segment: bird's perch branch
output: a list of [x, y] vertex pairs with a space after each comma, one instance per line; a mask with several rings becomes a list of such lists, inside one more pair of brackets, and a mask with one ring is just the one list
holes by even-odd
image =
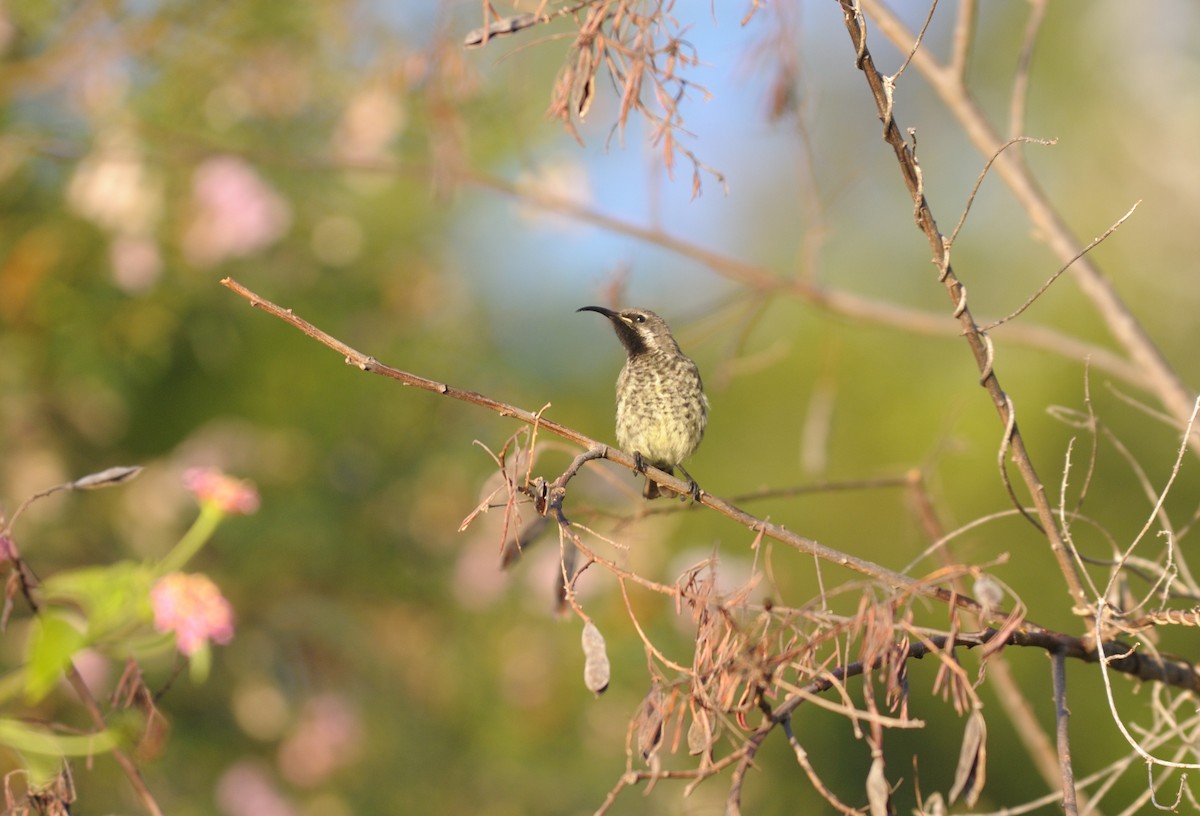
[[[402, 383], [482, 407], [551, 433], [587, 449], [602, 450], [601, 457], [639, 473], [633, 456], [589, 437], [571, 428], [531, 412], [472, 391], [458, 388], [388, 366], [356, 350], [296, 315], [292, 310], [281, 307], [255, 293], [231, 278], [224, 278], [221, 283], [247, 300], [252, 305], [288, 323], [314, 339], [343, 355], [345, 362], [362, 370], [397, 380]], [[979, 613], [980, 609], [975, 602], [940, 587], [927, 584], [869, 561], [831, 548], [746, 512], [728, 502], [702, 491], [700, 503], [722, 514], [755, 532], [784, 543], [803, 553], [834, 563], [879, 581], [893, 589], [950, 603]], [[687, 494], [689, 483], [650, 466], [644, 468], [660, 484], [680, 494]]]
[[[297, 316], [292, 310], [283, 308], [263, 298], [232, 279], [224, 278], [221, 283], [244, 298], [252, 305], [288, 323], [314, 339], [343, 355], [346, 363], [362, 370], [388, 377], [403, 383], [482, 407], [554, 434], [594, 452], [594, 458], [604, 458], [637, 473], [634, 457], [552, 420], [472, 391], [458, 388], [387, 366], [347, 345]], [[703, 491], [699, 503], [766, 537], [776, 540], [798, 551], [844, 567], [873, 579], [897, 591], [934, 599], [986, 618], [985, 610], [974, 600], [941, 587], [894, 571], [872, 562], [831, 548], [746, 512], [726, 501]], [[1188, 661], [1143, 654], [1132, 654], [1130, 647], [1118, 641], [1105, 641], [1104, 654], [1130, 654], [1118, 661], [1111, 662], [1109, 667], [1146, 680], [1156, 680], [1169, 685], [1200, 691], [1200, 675]], [[1090, 661], [1098, 660], [1098, 652], [1081, 640], [1049, 630], [1025, 619], [1024, 623], [1008, 634], [1008, 643], [1039, 646], [1048, 643], [1061, 650], [1065, 641], [1076, 645], [1063, 652], [1069, 657]], [[681, 494], [687, 493], [687, 483], [654, 468], [646, 468], [659, 483]], [[565, 478], [556, 484], [565, 489]], [[999, 620], [1004, 613], [996, 612]]]

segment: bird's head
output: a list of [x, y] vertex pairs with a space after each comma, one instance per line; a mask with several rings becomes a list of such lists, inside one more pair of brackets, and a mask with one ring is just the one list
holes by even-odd
[[576, 311], [592, 311], [602, 314], [610, 320], [617, 335], [630, 357], [652, 352], [679, 352], [679, 348], [664, 320], [652, 311], [638, 308], [632, 308], [615, 311], [601, 306], [585, 306]]

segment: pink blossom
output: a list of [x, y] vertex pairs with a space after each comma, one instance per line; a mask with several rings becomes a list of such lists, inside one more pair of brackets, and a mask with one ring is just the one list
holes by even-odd
[[230, 604], [221, 594], [219, 589], [208, 577], [201, 574], [177, 573], [169, 574], [160, 579], [151, 590], [151, 602], [156, 630], [164, 633], [171, 632], [175, 634], [177, 647], [182, 654], [191, 656], [210, 640], [223, 644], [229, 643], [234, 633], [233, 612]]
[[194, 467], [185, 471], [182, 478], [186, 488], [195, 494], [202, 503], [214, 503], [226, 514], [252, 514], [260, 507], [260, 497], [252, 482], [236, 479], [215, 468]]
[[192, 183], [193, 216], [183, 235], [183, 250], [189, 261], [199, 266], [210, 266], [230, 258], [244, 257], [272, 244], [285, 233], [291, 223], [291, 212], [287, 201], [269, 186], [247, 162], [234, 156], [219, 156], [204, 161], [194, 172]]

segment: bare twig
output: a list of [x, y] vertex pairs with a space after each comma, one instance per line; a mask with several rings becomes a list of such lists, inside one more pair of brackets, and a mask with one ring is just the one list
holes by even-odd
[[1056, 652], [1051, 654], [1053, 695], [1055, 704], [1056, 738], [1063, 796], [1063, 806], [1067, 816], [1075, 816], [1078, 812], [1074, 775], [1072, 767], [1068, 723], [1070, 713], [1066, 703], [1066, 694], [1065, 659], [1061, 653]]
[[[981, 329], [987, 331], [1013, 320], [1027, 309], [1065, 272], [1077, 261], [1106, 239], [1122, 225], [1133, 213], [1142, 201], [1139, 200], [1120, 218], [1110, 226], [1107, 230], [1092, 241], [1057, 271], [1032, 295], [1016, 310], [1003, 318], [987, 325]], [[1011, 140], [1008, 144], [1012, 144]]]
[[937, 7], [937, 0], [931, 0], [929, 9], [921, 29], [911, 47], [906, 58], [898, 70], [887, 79], [890, 86], [894, 87], [895, 83], [907, 68], [916, 52], [921, 46], [925, 35], [931, 22]]
[[1032, 143], [1044, 146], [1052, 146], [1057, 144], [1057, 140], [1034, 139], [1030, 137], [1018, 136], [1007, 141], [989, 158], [979, 175], [972, 189], [962, 213], [950, 237], [946, 242], [948, 246], [953, 246], [960, 231], [964, 224], [979, 190], [990, 169], [1000, 154], [1012, 146], [1021, 143]]
[[[1012, 411], [1012, 402], [1001, 387], [993, 366], [988, 344], [966, 305], [965, 289], [952, 270], [944, 241], [924, 195], [916, 158], [889, 112], [890, 105], [885, 85], [866, 46], [866, 33], [850, 0], [841, 0], [845, 26], [856, 51], [856, 62], [868, 83], [878, 111], [884, 122], [884, 140], [893, 149], [906, 186], [913, 199], [918, 226], [927, 238], [947, 292], [955, 306], [954, 312], [981, 372], [981, 381], [1006, 427], [1005, 438], [1011, 446], [1012, 454], [1036, 508], [1038, 521], [1047, 539], [1077, 610], [1084, 612], [1088, 606], [1088, 599], [1076, 563], [1058, 529], [1042, 483], [1027, 452]], [[919, 50], [915, 59], [925, 52]]]
[[465, 48], [476, 48], [486, 46], [492, 38], [514, 34], [536, 25], [547, 23], [558, 17], [575, 13], [593, 1], [584, 0], [576, 5], [559, 8], [550, 13], [538, 12], [523, 13], [495, 19], [484, 26], [471, 30], [465, 35], [463, 43]]
[[959, 4], [959, 10], [955, 22], [950, 63], [955, 74], [959, 78], [960, 82], [965, 80], [971, 52], [974, 42], [974, 33], [977, 16], [977, 0], [962, 0]]
[[857, 816], [860, 811], [843, 803], [822, 781], [809, 761], [807, 752], [800, 743], [795, 734], [791, 725], [791, 717], [783, 718], [782, 725], [786, 736], [798, 763], [818, 793], [836, 810], [846, 816]]
[[[1032, 61], [1038, 35], [1045, 16], [1046, 4], [1045, 0], [1030, 0], [1030, 16], [1027, 23], [1013, 83], [1009, 109], [1009, 134], [1011, 138], [1019, 137], [1025, 130], [1025, 117]], [[960, 84], [965, 83], [965, 74], [960, 70], [955, 70]]]

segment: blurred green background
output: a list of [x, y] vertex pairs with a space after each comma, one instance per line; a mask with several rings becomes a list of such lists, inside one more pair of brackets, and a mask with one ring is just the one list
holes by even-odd
[[[614, 582], [594, 570], [582, 601], [608, 639], [614, 681], [599, 700], [583, 688], [578, 620], [552, 614], [556, 547], [542, 544], [509, 573], [498, 571], [498, 516], [457, 532], [495, 468], [489, 458], [519, 426], [485, 411], [357, 372], [330, 352], [217, 285], [229, 275], [382, 362], [537, 411], [609, 442], [620, 347], [600, 318], [573, 310], [611, 297], [661, 312], [704, 372], [713, 408], [707, 439], [688, 469], [709, 492], [728, 497], [765, 487], [923, 472], [947, 528], [1009, 507], [994, 464], [1002, 431], [962, 340], [872, 327], [787, 295], [763, 296], [665, 247], [529, 205], [519, 191], [549, 192], [768, 272], [951, 317], [833, 1], [781, 5], [739, 25], [745, 6], [674, 9], [703, 63], [686, 74], [698, 86], [683, 102], [688, 148], [726, 177], [728, 192], [708, 174], [695, 201], [686, 160], [669, 177], [643, 123], [613, 133], [619, 98], [603, 74], [579, 144], [542, 115], [571, 37], [562, 21], [466, 52], [461, 37], [481, 22], [479, 3], [25, 1], [0, 4], [0, 499], [8, 513], [33, 491], [120, 463], [147, 466], [128, 487], [40, 501], [14, 530], [22, 551], [40, 573], [165, 553], [195, 512], [178, 479], [185, 466], [216, 465], [259, 484], [262, 510], [227, 523], [193, 568], [210, 573], [237, 608], [238, 633], [201, 687], [179, 679], [162, 701], [172, 733], [143, 771], [167, 812], [327, 816], [355, 813], [551, 814], [592, 812], [625, 769], [625, 725], [647, 690], [646, 659]], [[1052, 2], [1036, 52], [1026, 133], [1060, 141], [1026, 153], [1052, 199], [1086, 242], [1142, 199], [1139, 212], [1094, 254], [1187, 383], [1198, 381], [1196, 280], [1200, 9], [1190, 3]], [[983, 317], [1014, 310], [1059, 266], [996, 179], [986, 180], [955, 249], [955, 266]], [[903, 492], [882, 489], [753, 502], [747, 508], [825, 544], [900, 569], [929, 544]], [[1084, 362], [1010, 344], [997, 329], [997, 369], [1043, 477], [1056, 497], [1071, 429], [1045, 412], [1052, 404], [1083, 408]], [[930, 205], [948, 233], [984, 163], [911, 68], [896, 95], [900, 126], [916, 128]], [[752, 534], [704, 511], [645, 520], [623, 532], [629, 566], [663, 583], [716, 550], [730, 576], [748, 572]], [[994, 573], [1022, 595], [1038, 623], [1077, 628], [1061, 579], [1037, 531], [1010, 518], [955, 542], [955, 558], [977, 563], [1012, 554]], [[948, 788], [964, 723], [928, 691], [936, 666], [912, 668], [913, 712], [928, 729], [888, 735], [889, 774], [911, 808], [914, 752], [923, 792]], [[1028, 6], [983, 3], [969, 80], [983, 107], [1002, 123]], [[1090, 385], [1098, 414], [1161, 488], [1180, 436], [1120, 399], [1134, 389], [1096, 373]], [[831, 788], [858, 804], [870, 754], [840, 718], [813, 708], [798, 715], [797, 730]], [[1103, 444], [1086, 508], [1122, 543], [1141, 528], [1151, 508], [1128, 463]], [[1127, 750], [1102, 709], [1095, 667], [1069, 666], [1078, 776], [1099, 768]], [[823, 810], [777, 734], [747, 782], [745, 813], [780, 814]], [[990, 702], [989, 807], [1014, 804], [1043, 792], [998, 708]], [[574, 483], [568, 513], [597, 528], [638, 507], [629, 475], [601, 462]], [[623, 792], [614, 813], [723, 813], [728, 778], [717, 778], [683, 799], [679, 782]], [[1021, 318], [1106, 345], [1107, 334], [1066, 277]], [[82, 814], [139, 810], [109, 757], [75, 767]], [[689, 628], [660, 595], [633, 598], [647, 633], [689, 664]], [[817, 591], [811, 561], [774, 551], [777, 597], [799, 606]], [[1049, 663], [1040, 652], [1010, 655], [1041, 721], [1050, 727]], [[1197, 481], [1188, 460], [1166, 509], [1185, 523], [1195, 509]], [[7, 667], [20, 660], [27, 613], [19, 607], [0, 649]], [[552, 479], [575, 451], [547, 446], [534, 471]], [[954, 6], [944, 4], [926, 42], [944, 55]], [[903, 59], [872, 31], [871, 48], [884, 71]], [[122, 668], [102, 662], [93, 670], [102, 697]], [[793, 93], [791, 110], [771, 117], [772, 87]], [[919, 27], [925, 5], [898, 1], [897, 12]], [[38, 716], [76, 721], [67, 697]], [[1110, 553], [1099, 534], [1080, 531], [1085, 552]], [[1137, 771], [1118, 789], [1128, 802], [1146, 783]], [[1167, 645], [1186, 656], [1196, 643], [1186, 632]], [[1119, 684], [1132, 718], [1146, 704]], [[797, 65], [781, 74], [781, 45]], [[848, 577], [825, 566], [830, 587]], [[168, 673], [148, 666], [152, 686]]]

